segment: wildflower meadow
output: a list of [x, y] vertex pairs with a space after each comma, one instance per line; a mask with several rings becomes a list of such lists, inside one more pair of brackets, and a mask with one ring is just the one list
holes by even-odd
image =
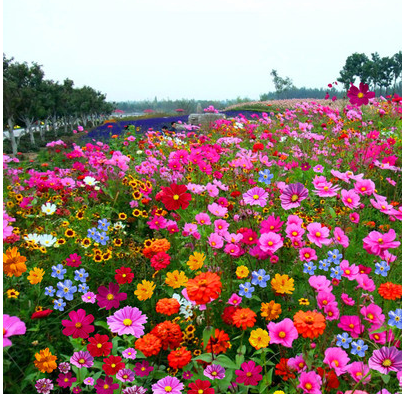
[[62, 141], [54, 141], [31, 162], [3, 155], [3, 286], [3, 327], [4, 393], [185, 394], [244, 393], [289, 394], [394, 394], [401, 390], [402, 380], [402, 248], [402, 97], [375, 97], [365, 84], [351, 87], [343, 104], [327, 100], [300, 102], [289, 108], [271, 106], [264, 112], [218, 120], [207, 129], [186, 125], [186, 130], [166, 135], [154, 130], [139, 130], [133, 126], [98, 142], [95, 132], [69, 149]]

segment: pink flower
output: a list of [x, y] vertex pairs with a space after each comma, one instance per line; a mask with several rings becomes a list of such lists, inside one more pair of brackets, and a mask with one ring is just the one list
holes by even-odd
[[262, 251], [269, 252], [273, 254], [280, 248], [284, 245], [283, 244], [282, 238], [280, 235], [273, 232], [270, 232], [262, 234], [259, 240], [259, 245], [262, 250]]
[[385, 316], [382, 312], [382, 308], [379, 306], [375, 304], [369, 304], [368, 306], [364, 306], [360, 309], [360, 313], [364, 316], [364, 320], [366, 320], [377, 326], [381, 326], [385, 320]]
[[362, 334], [364, 330], [364, 326], [361, 322], [360, 318], [358, 316], [354, 315], [345, 315], [340, 317], [340, 322], [338, 323], [338, 327], [350, 333], [350, 334], [353, 338], [357, 338]]
[[354, 189], [358, 194], [365, 195], [369, 196], [374, 193], [375, 189], [375, 185], [373, 181], [366, 179], [364, 180], [357, 181], [354, 187]]
[[95, 329], [93, 325], [90, 324], [94, 321], [94, 316], [90, 314], [86, 315], [86, 311], [82, 309], [78, 309], [77, 311], [72, 311], [68, 314], [71, 320], [62, 320], [62, 324], [65, 328], [62, 331], [64, 335], [68, 336], [72, 335], [74, 339], [78, 338], [82, 338], [84, 339], [88, 338], [90, 333], [94, 332]]
[[333, 368], [337, 376], [339, 376], [345, 373], [347, 369], [347, 364], [350, 359], [345, 351], [337, 347], [331, 347], [326, 349], [324, 354], [325, 356], [323, 363], [328, 365], [331, 368]]
[[237, 306], [238, 305], [241, 303], [242, 299], [243, 298], [238, 295], [239, 294], [233, 293], [231, 297], [229, 298], [227, 303], [231, 305]]
[[267, 327], [269, 331], [269, 335], [271, 339], [270, 343], [275, 343], [280, 344], [286, 347], [291, 348], [294, 340], [298, 338], [298, 333], [296, 329], [292, 320], [286, 317], [285, 319], [278, 323], [270, 322]]
[[208, 205], [208, 211], [214, 215], [220, 217], [224, 217], [228, 210], [227, 208], [223, 207], [216, 203], [211, 203], [213, 204]]
[[215, 232], [220, 235], [223, 235], [223, 233], [227, 232], [227, 231], [229, 227], [229, 223], [226, 221], [222, 219], [217, 219], [219, 220], [215, 220], [214, 223]]
[[12, 345], [12, 341], [8, 338], [15, 335], [24, 335], [26, 332], [26, 327], [25, 323], [15, 316], [10, 316], [7, 314], [3, 314], [3, 347], [10, 346]]
[[349, 215], [350, 221], [354, 223], [359, 223], [360, 217], [360, 215], [359, 214], [354, 212]]
[[288, 359], [287, 363], [288, 367], [295, 370], [300, 373], [301, 372], [305, 371], [307, 368], [307, 366], [305, 362], [302, 354], [300, 354], [295, 357], [291, 358]]
[[314, 249], [305, 247], [307, 248], [301, 248], [299, 251], [299, 257], [301, 261], [304, 261], [309, 262], [313, 260], [317, 260], [317, 257], [316, 252]]
[[293, 223], [289, 224], [288, 223], [286, 230], [285, 230], [287, 235], [291, 240], [296, 239], [301, 239], [305, 231], [300, 225]]
[[181, 392], [184, 388], [184, 386], [176, 377], [166, 376], [166, 377], [161, 379], [157, 381], [157, 383], [152, 385], [152, 389], [154, 394], [163, 394], [167, 393], [176, 394], [181, 394]]
[[359, 206], [360, 202], [360, 198], [358, 194], [353, 190], [349, 190], [342, 189], [341, 193], [342, 197], [342, 201], [346, 207], [353, 209], [357, 208]]
[[110, 281], [108, 289], [104, 286], [100, 286], [98, 289], [98, 293], [96, 297], [97, 302], [99, 307], [101, 308], [105, 307], [106, 310], [110, 310], [112, 308], [119, 308], [120, 301], [124, 301], [127, 297], [127, 293], [119, 293], [119, 285]]
[[348, 260], [344, 260], [340, 263], [340, 267], [343, 272], [342, 276], [348, 278], [349, 280], [353, 280], [357, 278], [359, 274], [359, 267], [354, 264], [353, 263], [350, 267]]
[[343, 302], [347, 305], [352, 306], [355, 304], [355, 301], [345, 293], [342, 293], [341, 298]]
[[311, 372], [302, 372], [299, 378], [299, 383], [300, 383], [297, 387], [302, 389], [303, 393], [312, 394], [321, 394], [321, 390], [320, 390], [322, 382], [320, 375], [313, 371], [309, 371]]
[[387, 375], [391, 371], [398, 371], [402, 370], [402, 352], [392, 345], [391, 347], [384, 347], [378, 350], [374, 350], [372, 356], [369, 360], [369, 365], [370, 369], [376, 370], [383, 374]]
[[[347, 371], [352, 377], [356, 382], [358, 382], [369, 372], [369, 368], [368, 365], [364, 364], [364, 362], [359, 361], [351, 363], [347, 368]], [[371, 375], [369, 375], [364, 379], [363, 384], [367, 384], [370, 380], [371, 379]]]
[[261, 228], [260, 232], [261, 234], [271, 232], [275, 232], [275, 233], [280, 231], [282, 226], [285, 222], [281, 221], [279, 216], [276, 218], [274, 214], [271, 214], [267, 219], [262, 221], [260, 224]]
[[319, 275], [321, 276], [311, 275], [308, 281], [311, 287], [313, 287], [317, 292], [324, 291], [331, 292], [333, 288], [330, 281], [325, 277], [327, 276]]
[[215, 249], [219, 249], [223, 247], [223, 238], [219, 235], [215, 233], [213, 233], [208, 236], [208, 242], [211, 247]]
[[356, 280], [358, 283], [358, 284], [357, 288], [361, 288], [364, 290], [371, 292], [373, 292], [376, 288], [374, 281], [366, 274], [358, 274], [356, 278]]
[[400, 241], [394, 241], [396, 237], [395, 230], [391, 229], [386, 233], [382, 234], [377, 231], [371, 231], [366, 238], [363, 239], [363, 248], [370, 254], [378, 255], [380, 258], [384, 251], [390, 248], [396, 248], [400, 246]]
[[321, 309], [328, 305], [329, 304], [333, 303], [336, 299], [336, 298], [331, 292], [321, 291], [316, 296], [318, 307]]
[[261, 376], [262, 368], [260, 365], [256, 365], [254, 361], [250, 360], [250, 361], [242, 363], [240, 370], [236, 370], [235, 373], [237, 376], [236, 381], [238, 384], [242, 383], [246, 386], [250, 385], [255, 386], [259, 384], [257, 383], [263, 379], [262, 374]]
[[340, 227], [336, 227], [334, 230], [334, 234], [333, 243], [338, 244], [346, 248], [349, 246], [349, 239], [344, 232]]
[[262, 188], [258, 187], [254, 187], [242, 195], [245, 204], [252, 205], [250, 206], [258, 205], [261, 207], [265, 207], [267, 203], [267, 200], [269, 196], [267, 192]]
[[340, 315], [340, 312], [338, 308], [338, 304], [337, 302], [333, 302], [329, 304], [324, 306], [324, 312], [326, 315], [326, 320], [330, 321], [334, 320], [338, 320]]
[[330, 232], [328, 228], [324, 226], [323, 227], [320, 223], [314, 222], [315, 223], [311, 223], [307, 226], [307, 230], [310, 232], [306, 235], [310, 241], [316, 245], [321, 248], [323, 244], [324, 245], [328, 245], [332, 242], [331, 241], [328, 237]]
[[111, 332], [116, 333], [119, 335], [132, 335], [137, 338], [140, 338], [144, 333], [144, 325], [147, 321], [147, 316], [143, 314], [137, 307], [127, 306], [117, 311], [111, 316], [107, 317], [107, 323]]
[[285, 187], [280, 197], [281, 203], [282, 208], [286, 210], [300, 206], [300, 202], [308, 197], [308, 191], [300, 182], [295, 184], [290, 184]]

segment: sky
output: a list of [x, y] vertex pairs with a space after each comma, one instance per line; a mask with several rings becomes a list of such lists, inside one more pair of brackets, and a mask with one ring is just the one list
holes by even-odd
[[61, 82], [67, 78], [72, 79], [76, 87], [89, 86], [107, 95], [107, 101], [182, 99], [203, 99], [220, 100], [247, 97], [255, 101], [262, 94], [275, 90], [270, 73], [275, 68], [281, 77], [289, 77], [297, 87], [323, 88], [337, 79], [347, 57], [356, 52], [368, 55], [376, 51], [381, 56], [391, 56], [402, 50], [400, 34], [402, 7], [402, 0], [273, 0], [36, 0], [3, 0], [3, 52], [7, 58], [13, 57], [18, 62], [37, 63], [43, 66], [45, 78]]

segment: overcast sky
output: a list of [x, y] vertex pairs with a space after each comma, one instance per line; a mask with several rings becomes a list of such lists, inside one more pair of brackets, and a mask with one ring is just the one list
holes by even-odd
[[258, 100], [260, 94], [275, 90], [269, 72], [275, 68], [281, 76], [291, 78], [297, 87], [326, 87], [328, 83], [335, 81], [348, 56], [355, 52], [370, 54], [377, 51], [381, 56], [391, 56], [402, 49], [401, 30], [402, 0], [287, 0], [41, 0], [3, 0], [3, 51], [7, 57], [13, 57], [19, 62], [36, 62], [42, 65], [47, 79], [62, 81], [66, 78], [72, 79], [77, 87], [88, 85], [106, 94], [109, 101], [118, 101], [163, 98], [228, 99], [240, 96]]

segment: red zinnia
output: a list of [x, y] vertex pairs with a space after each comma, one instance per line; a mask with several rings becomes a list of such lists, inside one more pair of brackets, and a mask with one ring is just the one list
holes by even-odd
[[191, 389], [187, 391], [187, 394], [197, 394], [201, 393], [206, 394], [214, 394], [215, 390], [214, 389], [209, 386], [211, 386], [211, 382], [198, 379], [193, 383], [189, 383], [189, 389]]
[[192, 356], [191, 352], [186, 349], [188, 348], [184, 347], [180, 347], [180, 348], [176, 350], [171, 352], [168, 356], [168, 362], [170, 367], [175, 369], [182, 368], [188, 364], [190, 363]]
[[[183, 338], [183, 334], [178, 324], [172, 322], [167, 320], [167, 321], [160, 323], [153, 328], [151, 332], [153, 335], [160, 339], [163, 349], [167, 350], [169, 346], [172, 349], [179, 347], [181, 342]], [[143, 349], [138, 349], [141, 350]]]
[[189, 206], [189, 202], [193, 199], [190, 193], [186, 193], [187, 189], [187, 185], [178, 185], [173, 183], [168, 187], [162, 187], [162, 191], [163, 193], [161, 197], [161, 202], [165, 205], [166, 209], [172, 210], [176, 210], [180, 208], [185, 209]]
[[127, 283], [131, 283], [134, 277], [134, 273], [131, 272], [131, 268], [127, 267], [121, 267], [121, 268], [115, 270], [116, 273], [115, 278], [117, 282], [119, 285]]
[[347, 97], [349, 97], [350, 101], [350, 103], [359, 106], [363, 105], [367, 105], [369, 100], [370, 99], [375, 97], [375, 93], [373, 92], [368, 92], [369, 88], [368, 84], [360, 83], [359, 88], [359, 89], [355, 86], [352, 84], [348, 92], [347, 93]]
[[216, 355], [220, 353], [226, 353], [227, 350], [230, 346], [229, 339], [230, 341], [228, 334], [224, 332], [224, 330], [215, 329], [215, 333], [211, 336], [207, 344], [205, 351]]
[[381, 284], [378, 289], [378, 293], [385, 299], [390, 300], [394, 300], [398, 299], [402, 297], [402, 285], [391, 283], [393, 282], [388, 282]]
[[72, 335], [73, 338], [81, 338], [85, 339], [89, 337], [89, 333], [91, 333], [95, 330], [93, 325], [89, 324], [95, 319], [93, 315], [87, 315], [84, 309], [80, 309], [77, 311], [71, 311], [69, 314], [71, 321], [67, 320], [62, 320], [62, 325], [67, 328], [62, 331], [64, 335], [68, 336]]
[[48, 309], [40, 311], [37, 312], [34, 312], [31, 317], [32, 321], [34, 319], [38, 319], [46, 317], [50, 315], [53, 311], [54, 310]]
[[170, 263], [170, 255], [164, 252], [160, 252], [151, 258], [151, 266], [157, 271], [167, 267]]
[[222, 290], [222, 284], [219, 276], [215, 273], [209, 272], [205, 272], [197, 276], [193, 279], [188, 280], [186, 288], [187, 290], [188, 297], [191, 301], [195, 301], [199, 305], [208, 303], [218, 298]]
[[112, 355], [108, 358], [103, 359], [104, 363], [102, 367], [103, 370], [105, 371], [106, 375], [115, 375], [117, 372], [125, 367], [125, 363], [121, 362], [122, 358], [119, 356], [114, 356]]
[[108, 342], [109, 338], [107, 335], [106, 335], [95, 334], [95, 336], [88, 339], [87, 350], [90, 352], [91, 356], [95, 357], [108, 356], [110, 353], [113, 346], [111, 342]]

